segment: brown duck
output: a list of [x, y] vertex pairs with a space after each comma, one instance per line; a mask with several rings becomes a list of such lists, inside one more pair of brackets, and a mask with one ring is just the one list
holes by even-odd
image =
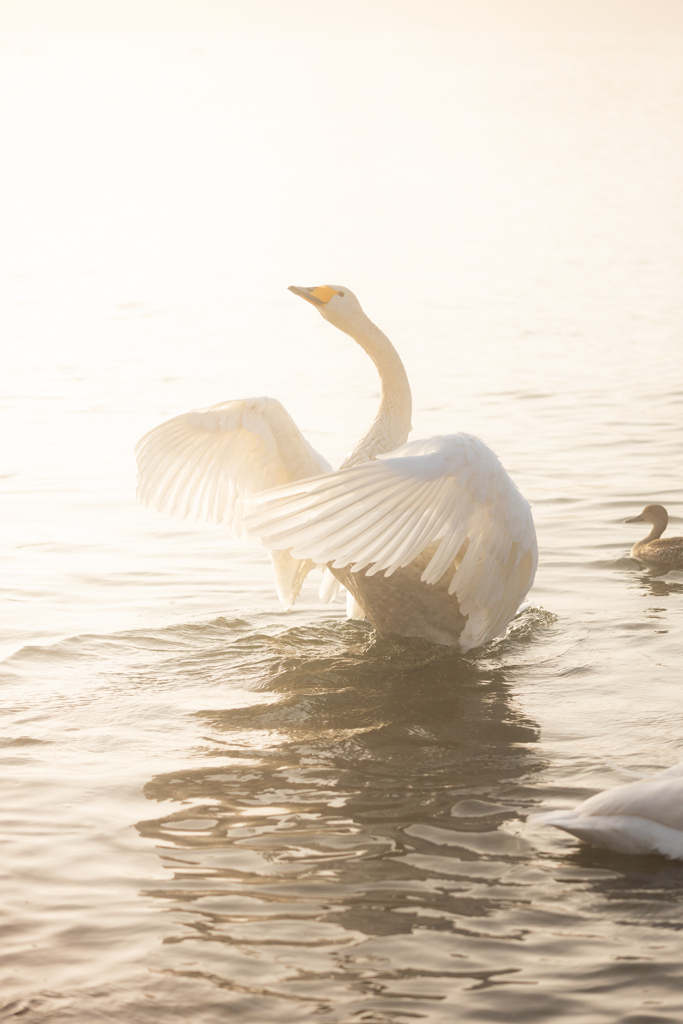
[[669, 570], [674, 569], [683, 569], [683, 537], [661, 538], [668, 524], [668, 513], [662, 505], [656, 504], [646, 505], [640, 515], [625, 520], [626, 523], [639, 522], [646, 522], [652, 524], [652, 528], [649, 534], [643, 539], [634, 544], [630, 552], [632, 557], [642, 562]]

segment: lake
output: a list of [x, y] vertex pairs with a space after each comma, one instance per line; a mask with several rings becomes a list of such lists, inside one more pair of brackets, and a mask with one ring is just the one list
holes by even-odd
[[[628, 554], [646, 528], [622, 523], [652, 501], [669, 508], [671, 535], [683, 533], [683, 36], [664, 32], [441, 31], [432, 26], [357, 33], [343, 20], [311, 32], [264, 27], [190, 35], [0, 34], [3, 149], [0, 190], [3, 355], [0, 393], [2, 516], [2, 952], [0, 956], [0, 1021], [85, 1021], [376, 1024], [571, 1021], [673, 1024], [683, 1017], [683, 863], [599, 852], [529, 818], [538, 811], [571, 806], [600, 789], [683, 760], [683, 572], [650, 577]], [[314, 447], [337, 466], [373, 418], [380, 391], [375, 369], [361, 350], [286, 289], [328, 283], [347, 285], [399, 349], [414, 391], [413, 438], [465, 430], [490, 443], [532, 506], [541, 556], [529, 606], [502, 637], [466, 655], [419, 641], [396, 641], [345, 619], [343, 603], [319, 605], [315, 573], [291, 613], [279, 609], [266, 553], [231, 542], [218, 527], [175, 523], [136, 504], [133, 446], [149, 428], [183, 411], [261, 393], [280, 399]]]

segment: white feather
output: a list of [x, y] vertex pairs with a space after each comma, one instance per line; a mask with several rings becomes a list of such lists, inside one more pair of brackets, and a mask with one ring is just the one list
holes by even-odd
[[[244, 527], [244, 506], [254, 494], [264, 489], [331, 470], [330, 464], [309, 445], [281, 403], [268, 397], [228, 402], [178, 416], [156, 427], [141, 439], [136, 448], [138, 463], [138, 497], [149, 508], [190, 521], [204, 520], [225, 526], [234, 537], [256, 541]], [[313, 563], [292, 556], [286, 551], [271, 552], [279, 598], [289, 608]]]
[[606, 790], [589, 798], [572, 810], [553, 811], [534, 816], [535, 820], [563, 830], [586, 842], [621, 853], [642, 854], [658, 853], [673, 859], [683, 859], [683, 765], [676, 765], [652, 776]]
[[289, 607], [314, 563], [326, 565], [320, 597], [331, 601], [342, 582], [348, 588], [348, 615], [368, 619], [380, 630], [470, 649], [503, 632], [531, 586], [538, 558], [531, 510], [492, 451], [481, 440], [463, 433], [408, 442], [412, 403], [406, 371], [391, 341], [367, 318], [351, 290], [326, 285], [316, 289], [291, 289], [316, 305], [323, 317], [359, 343], [375, 363], [381, 379], [382, 397], [378, 415], [337, 473], [311, 448], [279, 401], [267, 398], [234, 401], [180, 415], [149, 432], [137, 446], [140, 500], [156, 510], [187, 519], [222, 523], [234, 536], [260, 540], [271, 553], [280, 599]]
[[[350, 566], [353, 572], [392, 574], [439, 540], [439, 545], [421, 576], [426, 583], [434, 584], [446, 573], [452, 573], [449, 590], [457, 596], [462, 611], [469, 616], [461, 646], [475, 647], [501, 632], [514, 615], [532, 583], [537, 561], [537, 548], [530, 509], [494, 454], [482, 441], [465, 433], [411, 442], [379, 459], [255, 495], [246, 527], [266, 545], [290, 548], [297, 557], [330, 563], [337, 568]], [[455, 561], [464, 544], [468, 547], [459, 565]]]

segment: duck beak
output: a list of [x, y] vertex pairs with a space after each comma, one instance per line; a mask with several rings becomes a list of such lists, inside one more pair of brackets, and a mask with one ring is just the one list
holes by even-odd
[[296, 286], [288, 286], [290, 291], [317, 306], [321, 306], [326, 305], [329, 301], [337, 292], [328, 286], [322, 286], [311, 288], [304, 288]]
[[642, 514], [635, 517], [629, 518], [624, 520], [623, 522], [626, 523], [645, 522]]

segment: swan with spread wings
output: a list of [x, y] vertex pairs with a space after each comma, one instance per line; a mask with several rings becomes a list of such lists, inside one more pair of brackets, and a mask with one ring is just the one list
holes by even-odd
[[316, 565], [324, 566], [321, 599], [329, 602], [345, 586], [349, 618], [367, 618], [379, 632], [423, 639], [468, 651], [503, 633], [532, 584], [537, 564], [537, 544], [530, 508], [492, 450], [472, 434], [458, 433], [407, 442], [411, 426], [411, 391], [403, 364], [391, 341], [367, 318], [354, 294], [346, 287], [326, 285], [312, 288], [290, 287], [291, 291], [314, 305], [326, 320], [355, 340], [375, 363], [381, 380], [381, 404], [372, 424], [337, 472], [310, 446], [282, 405], [273, 398], [236, 400], [180, 415], [153, 429], [137, 444], [140, 501], [153, 509], [183, 518], [224, 524], [233, 535], [261, 543], [268, 550], [274, 566], [278, 596], [287, 608], [294, 602], [309, 571]]

